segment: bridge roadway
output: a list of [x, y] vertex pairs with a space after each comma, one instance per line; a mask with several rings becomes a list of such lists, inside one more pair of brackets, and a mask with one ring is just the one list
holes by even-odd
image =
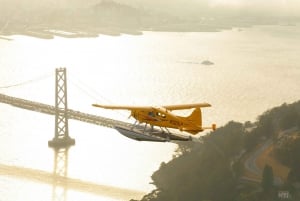
[[[42, 113], [50, 115], [54, 115], [56, 114], [56, 110], [54, 106], [27, 100], [10, 96], [2, 94], [0, 94], [0, 103], [8, 104], [12, 106], [24, 109]], [[81, 112], [70, 109], [68, 109], [68, 118], [85, 122], [111, 128], [115, 126], [123, 126], [127, 127], [131, 124], [124, 122], [107, 118], [99, 116]]]

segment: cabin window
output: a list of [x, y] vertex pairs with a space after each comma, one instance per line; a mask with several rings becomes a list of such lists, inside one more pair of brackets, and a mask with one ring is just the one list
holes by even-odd
[[157, 112], [156, 115], [163, 118], [166, 118], [166, 115], [163, 113]]

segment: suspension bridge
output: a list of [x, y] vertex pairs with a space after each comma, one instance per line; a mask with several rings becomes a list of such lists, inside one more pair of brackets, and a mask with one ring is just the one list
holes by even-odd
[[[55, 106], [50, 105], [32, 101], [15, 97], [10, 96], [2, 94], [0, 94], [0, 102], [6, 104], [16, 107], [24, 109], [42, 113], [50, 115], [54, 115], [56, 114], [56, 110]], [[120, 125], [127, 126], [131, 124], [124, 122], [107, 118], [95, 115], [82, 112], [70, 109], [67, 110], [67, 111], [69, 119], [72, 119], [84, 122], [102, 126], [112, 128], [116, 125]]]
[[[111, 128], [118, 126], [123, 126], [128, 127], [132, 124], [124, 122], [74, 110], [68, 108], [67, 95], [67, 79], [66, 68], [57, 68], [55, 71], [55, 106], [15, 97], [0, 93], [0, 103], [7, 104], [19, 108], [41, 113], [55, 116], [55, 129], [54, 138], [48, 141], [48, 146], [54, 149], [54, 165], [53, 174], [45, 173], [38, 170], [25, 169], [21, 167], [12, 167], [0, 164], [0, 173], [2, 168], [11, 169], [12, 175], [13, 175], [29, 179], [35, 181], [38, 174], [38, 181], [49, 182], [53, 184], [52, 197], [52, 201], [66, 201], [68, 188], [78, 189], [78, 185], [82, 186], [87, 184], [87, 189], [80, 188], [80, 190], [86, 190], [87, 192], [96, 193], [102, 195], [105, 191], [118, 192], [121, 196], [123, 192], [128, 195], [136, 192], [128, 190], [128, 191], [112, 187], [108, 187], [101, 185], [93, 184], [70, 178], [69, 179], [67, 174], [68, 164], [68, 151], [71, 146], [75, 144], [75, 140], [69, 136], [68, 125], [68, 119], [72, 119], [84, 122]], [[32, 82], [33, 80], [29, 81], [0, 88], [7, 88], [19, 86]], [[12, 171], [18, 171], [16, 172], [26, 171], [26, 174], [18, 175]], [[75, 185], [71, 185], [75, 180]]]
[[68, 119], [72, 119], [101, 126], [113, 128], [115, 126], [125, 126], [127, 127], [131, 125], [128, 123], [104, 117], [86, 113], [70, 109], [67, 106], [67, 89], [66, 68], [57, 68], [55, 76], [55, 106], [33, 101], [15, 97], [6, 95], [0, 93], [0, 103], [11, 105], [11, 106], [42, 113], [50, 115], [55, 115], [55, 134], [53, 139], [48, 143], [50, 147], [62, 148], [66, 146], [75, 145], [75, 140], [71, 139], [69, 135], [68, 128]]

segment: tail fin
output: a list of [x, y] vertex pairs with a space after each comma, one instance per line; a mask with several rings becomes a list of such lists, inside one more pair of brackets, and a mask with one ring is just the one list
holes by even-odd
[[180, 128], [184, 131], [188, 132], [192, 134], [196, 134], [205, 130], [205, 129], [209, 129], [216, 130], [216, 124], [212, 124], [212, 126], [210, 127], [202, 127], [202, 113], [200, 108], [195, 108], [193, 112], [189, 115], [191, 116], [186, 117], [186, 120], [194, 124], [195, 127], [196, 125], [196, 128]]
[[201, 128], [202, 126], [202, 113], [200, 108], [195, 108], [193, 112], [192, 112], [190, 116], [187, 117], [187, 120], [193, 122], [195, 124], [200, 126]]

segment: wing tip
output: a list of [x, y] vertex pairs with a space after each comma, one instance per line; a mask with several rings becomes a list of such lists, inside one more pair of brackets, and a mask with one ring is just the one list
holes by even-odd
[[103, 106], [95, 103], [91, 105], [94, 107], [98, 107], [103, 108]]
[[202, 107], [211, 107], [213, 106], [209, 103], [204, 103], [204, 106]]

